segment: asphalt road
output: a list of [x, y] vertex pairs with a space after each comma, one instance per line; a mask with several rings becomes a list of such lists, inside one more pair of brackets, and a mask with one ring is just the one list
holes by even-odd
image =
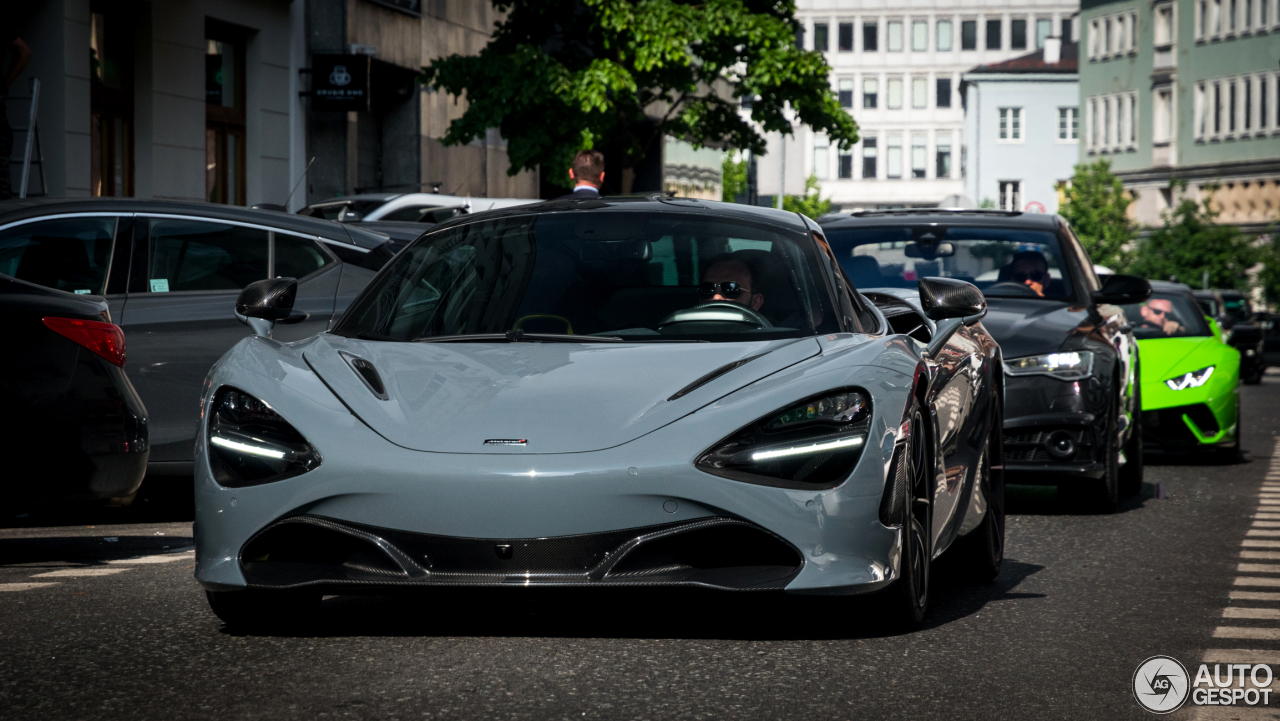
[[[1063, 511], [1052, 489], [1010, 489], [1007, 564], [995, 583], [973, 586], [948, 578], [943, 567], [925, 629], [904, 635], [887, 630], [866, 602], [698, 593], [537, 592], [518, 588], [397, 598], [327, 598], [317, 624], [296, 635], [248, 635], [230, 631], [210, 612], [192, 575], [190, 515], [181, 499], [149, 498], [137, 508], [32, 514], [0, 522], [0, 716], [6, 719], [473, 718], [551, 719], [872, 718], [1151, 718], [1132, 698], [1131, 679], [1142, 660], [1161, 653], [1192, 664], [1267, 653], [1280, 665], [1280, 602], [1242, 601], [1238, 571], [1254, 570], [1255, 584], [1269, 585], [1265, 567], [1238, 568], [1243, 559], [1280, 558], [1280, 553], [1255, 549], [1260, 495], [1280, 426], [1280, 376], [1268, 376], [1262, 386], [1243, 387], [1245, 461], [1228, 466], [1152, 458], [1143, 491], [1114, 515], [1092, 516]], [[1187, 706], [1169, 718], [1203, 717], [1206, 711]], [[1229, 710], [1222, 718], [1253, 718]]]

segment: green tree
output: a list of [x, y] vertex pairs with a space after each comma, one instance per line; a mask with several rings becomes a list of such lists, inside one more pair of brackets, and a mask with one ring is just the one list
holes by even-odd
[[1248, 271], [1264, 258], [1253, 242], [1253, 238], [1242, 233], [1235, 226], [1216, 223], [1218, 212], [1211, 207], [1210, 199], [1215, 188], [1208, 185], [1204, 201], [1184, 197], [1171, 211], [1162, 212], [1162, 225], [1139, 242], [1126, 271], [1152, 279], [1175, 279], [1199, 288], [1204, 274], [1208, 273], [1209, 287], [1247, 290], [1249, 286]]
[[1119, 270], [1126, 267], [1126, 246], [1133, 242], [1137, 231], [1127, 215], [1127, 209], [1133, 199], [1125, 192], [1122, 182], [1110, 171], [1110, 160], [1100, 160], [1091, 164], [1076, 165], [1072, 180], [1065, 191], [1066, 201], [1058, 211], [1071, 225], [1083, 244], [1093, 262]]
[[792, 195], [783, 197], [783, 210], [804, 214], [813, 220], [831, 211], [832, 203], [829, 199], [821, 199], [820, 194], [819, 183], [816, 175], [810, 173], [805, 183], [805, 194], [801, 196]]
[[727, 202], [735, 202], [737, 197], [747, 191], [748, 185], [748, 160], [744, 158], [738, 159], [738, 154], [734, 152], [726, 152], [722, 162], [722, 201]]
[[795, 46], [795, 0], [491, 0], [504, 17], [479, 55], [438, 58], [422, 69], [421, 83], [467, 100], [467, 111], [451, 123], [443, 141], [447, 145], [464, 145], [496, 127], [508, 143], [511, 174], [542, 166], [551, 181], [568, 185], [567, 168], [576, 150], [595, 147], [627, 169], [658, 148], [666, 135], [681, 138], [698, 147], [710, 142], [765, 154], [765, 136], [739, 115], [738, 98], [753, 98], [751, 117], [765, 133], [793, 131], [784, 111], [788, 103], [800, 122], [826, 134], [845, 150], [857, 141], [857, 126], [829, 88], [829, 68], [820, 52], [806, 52]]

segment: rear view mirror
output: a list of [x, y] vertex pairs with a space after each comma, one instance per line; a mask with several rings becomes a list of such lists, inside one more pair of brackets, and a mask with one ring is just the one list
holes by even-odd
[[1145, 279], [1134, 276], [1117, 274], [1108, 276], [1100, 289], [1091, 293], [1092, 300], [1096, 303], [1104, 303], [1116, 305], [1124, 305], [1140, 303], [1145, 301], [1152, 295], [1152, 289], [1149, 282]]
[[235, 310], [238, 319], [250, 326], [256, 335], [269, 338], [275, 323], [290, 316], [297, 294], [297, 280], [293, 278], [277, 278], [257, 281], [246, 286], [237, 298]]
[[951, 278], [929, 277], [918, 280], [918, 286], [922, 309], [931, 320], [937, 321], [949, 318], [964, 318], [967, 323], [975, 322], [985, 315], [987, 308], [985, 297], [977, 287], [969, 283]]
[[941, 257], [950, 257], [955, 255], [955, 246], [949, 242], [943, 242], [927, 244], [914, 242], [909, 242], [905, 245], [904, 254], [909, 258], [914, 258], [930, 260]]

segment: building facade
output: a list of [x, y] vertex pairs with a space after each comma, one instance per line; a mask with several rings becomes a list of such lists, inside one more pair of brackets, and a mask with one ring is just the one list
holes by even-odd
[[1080, 149], [1081, 162], [1109, 159], [1115, 172], [1136, 196], [1130, 212], [1141, 225], [1159, 225], [1161, 213], [1177, 203], [1182, 194], [1170, 185], [1175, 178], [1186, 182], [1186, 194], [1200, 198], [1211, 186], [1220, 221], [1260, 231], [1276, 220], [1280, 201], [1280, 29], [1280, 0], [1124, 0], [1112, 2], [1085, 1], [1081, 15], [1082, 41], [1080, 79], [1085, 128]]
[[959, 92], [962, 73], [976, 66], [994, 64], [1042, 47], [1047, 37], [1075, 38], [1074, 18], [1079, 3], [1048, 0], [1008, 0], [1004, 2], [941, 0], [891, 7], [880, 0], [799, 0], [797, 14], [803, 29], [799, 40], [805, 48], [823, 52], [832, 69], [831, 81], [840, 101], [859, 123], [861, 139], [850, 151], [841, 151], [823, 137], [801, 127], [787, 142], [785, 175], [777, 137], [770, 139], [771, 153], [758, 161], [760, 195], [777, 193], [784, 175], [787, 194], [802, 192], [805, 177], [811, 172], [819, 178], [823, 195], [842, 208], [935, 206], [947, 196], [964, 193], [964, 113]]
[[981, 204], [989, 201], [1001, 209], [1053, 213], [1058, 211], [1058, 194], [1061, 184], [1070, 179], [1079, 155], [1079, 86], [1077, 72], [1077, 44], [1050, 37], [1042, 49], [1018, 58], [976, 68], [964, 74], [961, 84], [965, 110], [966, 171], [964, 180], [965, 196]]

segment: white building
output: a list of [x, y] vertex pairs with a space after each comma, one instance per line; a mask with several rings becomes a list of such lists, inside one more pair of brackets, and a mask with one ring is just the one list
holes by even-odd
[[[803, 23], [803, 47], [824, 52], [830, 66], [833, 88], [860, 126], [861, 141], [845, 153], [804, 127], [787, 141], [786, 193], [801, 193], [805, 176], [812, 172], [821, 180], [822, 194], [843, 208], [935, 206], [948, 195], [964, 193], [962, 173], [964, 116], [959, 89], [962, 73], [976, 66], [997, 63], [1042, 47], [1046, 38], [1065, 34], [1068, 40], [1077, 37], [1073, 21], [1080, 3], [1060, 0], [920, 0], [893, 8], [883, 0], [799, 0], [796, 16]], [[759, 193], [763, 196], [777, 193], [782, 172], [777, 134], [770, 138], [770, 153], [758, 161]]]
[[1069, 179], [1078, 160], [1082, 125], [1079, 107], [1079, 85], [1077, 69], [1078, 43], [1063, 43], [1056, 37], [1047, 40], [1043, 49], [1000, 63], [978, 67], [964, 74], [961, 86], [964, 97], [966, 163], [965, 194], [976, 202], [991, 200], [1001, 209], [1037, 212], [1058, 212], [1058, 185]]

